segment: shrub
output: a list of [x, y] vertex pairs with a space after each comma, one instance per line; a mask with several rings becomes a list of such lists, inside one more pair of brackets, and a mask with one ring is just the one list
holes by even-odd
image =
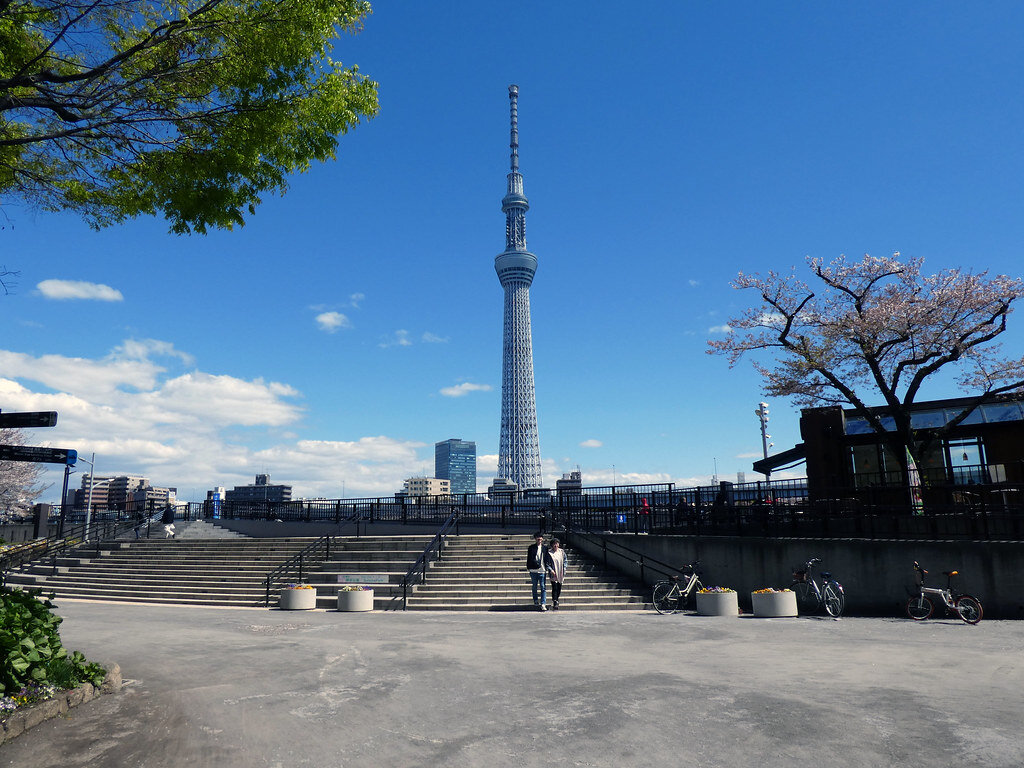
[[[69, 655], [61, 641], [58, 629], [63, 619], [52, 612], [52, 604], [49, 599], [39, 599], [38, 591], [30, 592], [15, 590], [0, 592], [0, 694], [13, 695], [31, 686], [36, 687], [55, 685], [62, 687], [76, 687], [83, 682], [101, 684], [106, 672], [100, 665], [88, 662], [82, 654], [77, 651]], [[58, 681], [51, 679], [51, 673]]]

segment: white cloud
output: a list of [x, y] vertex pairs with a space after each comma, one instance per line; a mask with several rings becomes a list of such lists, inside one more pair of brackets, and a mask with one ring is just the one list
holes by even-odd
[[110, 359], [146, 360], [151, 356], [171, 357], [179, 359], [186, 365], [191, 365], [195, 362], [192, 356], [175, 348], [174, 343], [152, 339], [128, 339], [113, 350], [110, 355]]
[[495, 478], [497, 471], [499, 457], [498, 454], [484, 454], [477, 456], [477, 472], [478, 480], [483, 481], [485, 485]]
[[747, 453], [736, 454], [735, 458], [740, 459], [759, 459], [763, 458], [762, 452], [749, 452]]
[[350, 295], [349, 299], [351, 307], [358, 309], [365, 298], [365, 294], [356, 292]]
[[776, 328], [780, 329], [786, 324], [786, 317], [780, 313], [761, 313], [757, 321], [759, 325], [765, 326], [771, 328]]
[[492, 386], [484, 384], [475, 384], [468, 382], [464, 382], [454, 386], [442, 388], [439, 393], [447, 397], [461, 397], [473, 391], [491, 391]]
[[421, 339], [425, 343], [447, 343], [450, 339], [447, 337], [442, 337], [434, 334], [428, 331], [423, 333]]
[[351, 328], [352, 324], [344, 314], [334, 311], [327, 311], [316, 316], [315, 320], [321, 330], [330, 333], [334, 333], [340, 328]]
[[688, 279], [688, 284], [692, 287], [696, 287], [700, 285], [700, 281], [694, 279], [690, 279], [689, 281]]
[[728, 324], [719, 325], [710, 327], [707, 332], [717, 334], [719, 333], [724, 334], [731, 333], [733, 329]]
[[591, 448], [598, 448], [603, 447], [603, 442], [599, 440], [595, 439], [588, 439], [579, 443], [580, 447]]
[[128, 340], [101, 359], [70, 358], [58, 355], [33, 356], [0, 350], [0, 398], [5, 410], [55, 410], [59, 414], [57, 427], [35, 435], [37, 444], [73, 448], [85, 455], [95, 450], [100, 473], [136, 473], [146, 475], [157, 485], [177, 486], [185, 499], [191, 490], [198, 499], [212, 486], [251, 483], [256, 472], [272, 470], [280, 481], [294, 484], [296, 496], [340, 495], [343, 481], [351, 493], [377, 495], [392, 494], [412, 467], [422, 463], [415, 455], [422, 444], [380, 436], [347, 441], [308, 441], [294, 437], [302, 417], [301, 394], [289, 384], [258, 379], [249, 380], [201, 371], [169, 372], [146, 357], [158, 354], [189, 360], [189, 356], [164, 342]]
[[377, 346], [381, 348], [387, 348], [397, 346], [406, 347], [412, 345], [412, 341], [408, 338], [410, 333], [407, 330], [401, 329], [396, 331], [395, 331], [393, 336], [389, 338], [384, 338]]
[[102, 284], [79, 281], [48, 279], [37, 284], [36, 288], [45, 298], [57, 300], [93, 300], [113, 302], [123, 301], [123, 296], [120, 291], [109, 286]]

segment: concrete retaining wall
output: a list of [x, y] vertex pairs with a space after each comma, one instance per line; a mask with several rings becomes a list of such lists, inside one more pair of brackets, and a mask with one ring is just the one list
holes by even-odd
[[[735, 537], [703, 537], [612, 534], [605, 537], [657, 560], [680, 566], [700, 559], [702, 566], [702, 581], [707, 587], [716, 585], [737, 589], [743, 609], [750, 610], [750, 591], [764, 587], [789, 587], [793, 567], [817, 556], [823, 561], [819, 567], [831, 572], [845, 589], [848, 615], [903, 615], [908, 592], [914, 585], [912, 563], [916, 560], [929, 571], [928, 586], [946, 586], [941, 571], [958, 570], [961, 574], [954, 579], [954, 586], [981, 599], [987, 618], [1024, 618], [1024, 542], [918, 541], [831, 539], [774, 539]], [[641, 579], [637, 557], [613, 554], [610, 546], [607, 554], [608, 564], [634, 578]], [[598, 558], [604, 557], [601, 547], [579, 538], [571, 544]], [[662, 573], [647, 567], [642, 577], [648, 584], [665, 577]]]
[[[29, 541], [35, 539], [35, 527], [33, 523], [9, 523], [7, 524], [0, 524], [0, 538], [9, 543], [19, 543]], [[56, 535], [58, 525], [49, 525], [47, 535]]]

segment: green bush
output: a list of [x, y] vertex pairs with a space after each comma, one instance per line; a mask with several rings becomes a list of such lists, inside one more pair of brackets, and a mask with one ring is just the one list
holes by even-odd
[[101, 683], [106, 671], [97, 664], [88, 662], [82, 654], [77, 651], [70, 655], [61, 642], [58, 629], [62, 618], [53, 613], [50, 599], [38, 599], [38, 590], [33, 592], [16, 590], [0, 592], [0, 695], [22, 690], [27, 685], [55, 685], [62, 688], [72, 688], [84, 682]]

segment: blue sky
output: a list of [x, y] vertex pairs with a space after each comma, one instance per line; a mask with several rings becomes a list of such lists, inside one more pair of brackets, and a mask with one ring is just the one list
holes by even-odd
[[[99, 473], [141, 473], [198, 501], [211, 486], [247, 483], [260, 471], [308, 496], [391, 494], [405, 477], [433, 472], [433, 442], [453, 437], [477, 441], [482, 490], [496, 465], [500, 410], [502, 293], [492, 262], [505, 245], [501, 203], [508, 164], [508, 83], [519, 84], [521, 167], [530, 204], [526, 237], [540, 264], [531, 293], [540, 448], [547, 483], [579, 465], [587, 485], [621, 482], [706, 482], [714, 471], [731, 480], [761, 454], [756, 409], [763, 384], [747, 362], [730, 371], [724, 358], [705, 355], [706, 342], [753, 298], [729, 287], [738, 271], [786, 270], [806, 257], [892, 253], [925, 258], [927, 272], [960, 265], [1018, 276], [1024, 235], [1022, 113], [1024, 5], [1017, 3], [680, 3], [625, 6], [605, 2], [521, 3], [513, 11], [493, 3], [378, 3], [362, 34], [339, 38], [335, 56], [380, 82], [380, 115], [341, 139], [337, 160], [294, 178], [287, 196], [268, 198], [244, 228], [202, 236], [171, 236], [164, 220], [142, 219], [96, 233], [72, 216], [37, 213], [0, 200], [0, 263], [21, 272], [16, 293], [0, 299], [0, 409], [60, 411], [59, 426], [33, 435], [33, 443], [95, 451]], [[798, 411], [784, 399], [770, 402], [776, 451], [798, 442]], [[115, 293], [90, 299], [56, 298], [64, 280], [106, 286]], [[1019, 354], [1023, 323], [1015, 316], [1006, 346]], [[954, 394], [937, 385], [926, 396]]]

